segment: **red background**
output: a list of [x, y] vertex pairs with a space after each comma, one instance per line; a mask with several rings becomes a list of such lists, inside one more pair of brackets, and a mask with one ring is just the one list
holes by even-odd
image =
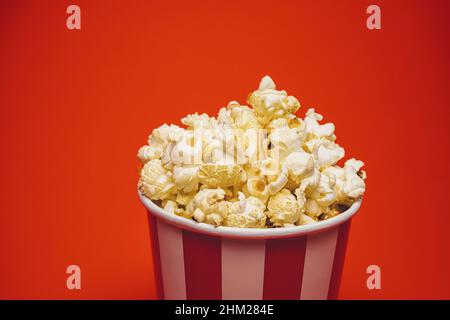
[[[213, 113], [233, 98], [244, 103], [248, 93], [255, 89], [263, 75], [270, 74], [281, 88], [298, 97], [302, 104], [299, 115], [303, 116], [308, 106], [313, 106], [337, 127], [338, 143], [345, 147], [348, 156], [364, 160], [368, 175], [366, 196], [361, 211], [353, 221], [341, 292], [343, 299], [450, 298], [450, 248], [449, 171], [446, 167], [450, 160], [449, 101], [449, 1], [69, 1], [1, 1], [0, 11], [0, 298], [59, 298], [63, 299], [102, 298], [146, 299], [156, 297], [146, 216], [136, 196], [137, 168], [136, 152], [153, 128], [165, 122], [177, 122], [182, 116], [195, 111]], [[382, 291], [369, 291], [366, 286], [366, 267], [372, 264], [380, 265], [382, 273]], [[377, 3], [382, 9], [382, 30], [369, 31], [366, 27], [366, 7]], [[69, 31], [66, 27], [66, 9], [69, 4], [79, 4], [82, 14], [82, 30]], [[66, 266], [78, 264], [82, 271], [82, 289], [71, 291], [66, 288]]]

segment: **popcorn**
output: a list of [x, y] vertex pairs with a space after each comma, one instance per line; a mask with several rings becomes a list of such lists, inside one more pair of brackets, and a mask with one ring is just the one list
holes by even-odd
[[162, 206], [164, 210], [168, 211], [169, 213], [178, 215], [188, 219], [192, 218], [192, 214], [191, 214], [187, 212], [182, 208], [179, 207], [177, 201], [171, 200], [163, 200], [162, 202]]
[[199, 166], [180, 166], [173, 169], [173, 177], [176, 188], [181, 191], [187, 193], [198, 190], [199, 186], [199, 180], [198, 176]]
[[317, 168], [323, 169], [327, 167], [335, 164], [341, 159], [345, 156], [345, 152], [343, 148], [331, 141], [324, 138], [317, 139], [311, 140], [306, 144], [309, 150], [312, 154], [314, 158]]
[[162, 150], [167, 146], [167, 144], [173, 141], [177, 141], [181, 135], [185, 132], [185, 130], [175, 125], [169, 125], [165, 124], [154, 130], [148, 139], [148, 144], [153, 147]]
[[300, 218], [301, 210], [300, 206], [295, 197], [289, 190], [284, 189], [278, 193], [270, 198], [267, 206], [268, 210], [268, 216], [271, 222], [276, 226], [283, 226], [286, 224], [294, 224]]
[[279, 174], [280, 172], [280, 162], [273, 158], [267, 158], [265, 159], [260, 161], [259, 164], [260, 174], [264, 176], [274, 176]]
[[163, 201], [162, 208], [163, 206], [163, 209], [171, 213], [176, 214], [174, 213], [178, 210], [178, 206], [176, 202], [172, 200], [166, 200], [168, 201]]
[[139, 188], [142, 193], [146, 196], [153, 200], [163, 200], [169, 198], [173, 192], [175, 185], [172, 178], [172, 173], [166, 170], [162, 165], [161, 160], [156, 159], [150, 161], [146, 163], [142, 169], [139, 184]]
[[224, 222], [224, 225], [227, 226], [243, 228], [264, 228], [266, 224], [265, 205], [259, 199], [255, 197], [251, 197], [245, 198], [244, 194], [240, 193], [240, 197], [239, 201], [232, 203], [229, 208], [228, 213]]
[[305, 205], [305, 211], [309, 216], [316, 217], [320, 216], [323, 212], [324, 208], [320, 207], [316, 200], [311, 199], [307, 199]]
[[188, 204], [186, 207], [186, 211], [193, 214], [193, 217], [199, 222], [206, 222], [217, 226], [221, 224], [225, 216], [226, 218], [228, 204], [223, 201], [225, 196], [225, 190], [218, 188], [216, 189], [204, 189], [200, 190]]
[[287, 119], [283, 117], [281, 118], [277, 118], [272, 120], [268, 123], [266, 127], [267, 129], [270, 133], [281, 129], [289, 129], [288, 119]]
[[198, 113], [194, 113], [196, 114], [189, 115], [182, 119], [181, 120], [182, 123], [187, 126], [189, 130], [198, 129], [202, 128], [205, 129], [212, 128], [216, 127], [217, 123], [216, 119], [214, 118], [209, 117], [208, 115], [204, 113], [200, 115]]
[[301, 209], [303, 212], [304, 210], [304, 206], [306, 202], [306, 196], [304, 192], [301, 188], [296, 188], [298, 189], [295, 189], [294, 193]]
[[186, 206], [194, 197], [197, 193], [197, 190], [193, 190], [195, 191], [189, 192], [178, 191], [177, 195], [176, 196], [176, 201], [179, 205], [184, 206]]
[[202, 154], [203, 161], [207, 163], [216, 163], [222, 160], [223, 158], [223, 146], [220, 140], [216, 138], [212, 137], [208, 137], [208, 139], [205, 139]]
[[297, 222], [297, 225], [300, 225], [313, 224], [317, 222], [315, 219], [305, 214], [302, 214]]
[[266, 203], [269, 196], [278, 193], [285, 186], [288, 181], [288, 172], [286, 168], [281, 166], [279, 162], [272, 158], [267, 158], [267, 159], [255, 162], [255, 163], [248, 167], [247, 172], [248, 178], [246, 187], [243, 189], [245, 194], [254, 196]]
[[295, 128], [300, 129], [303, 122], [301, 122], [303, 121], [294, 115], [296, 114], [287, 114], [283, 117], [287, 120], [288, 126], [290, 128]]
[[250, 94], [247, 100], [249, 107], [233, 101], [219, 110], [217, 117], [195, 113], [180, 119], [185, 128], [165, 124], [153, 130], [146, 144], [140, 148], [137, 155], [142, 164], [138, 186], [140, 192], [163, 208], [168, 213], [216, 226], [227, 226], [245, 228], [291, 227], [317, 223], [335, 216], [346, 210], [364, 195], [366, 174], [362, 169], [364, 163], [355, 159], [347, 160], [343, 167], [337, 164], [345, 155], [344, 149], [336, 143], [335, 127], [333, 123], [321, 123], [324, 117], [312, 108], [308, 109], [303, 119], [294, 114], [300, 107], [298, 99], [277, 88], [270, 76], [265, 76], [261, 81], [258, 89]]
[[347, 160], [343, 168], [336, 166], [331, 166], [323, 170], [323, 174], [327, 176], [331, 177], [336, 180], [335, 188], [335, 192], [339, 203], [346, 203], [350, 199], [354, 199], [360, 197], [364, 194], [365, 190], [365, 183], [364, 181], [365, 173], [359, 169], [365, 164], [361, 161], [351, 159]]
[[277, 193], [278, 192], [285, 186], [288, 181], [288, 172], [287, 170], [284, 166], [283, 168], [279, 175], [275, 177], [273, 176], [269, 177], [270, 180], [273, 180], [269, 183], [268, 187], [269, 193], [272, 195]]
[[264, 131], [258, 130], [248, 130], [243, 133], [244, 151], [246, 163], [253, 163], [260, 160], [267, 158], [268, 154], [268, 146], [269, 144], [267, 136]]
[[276, 129], [270, 134], [269, 139], [271, 144], [270, 155], [275, 158], [284, 159], [293, 152], [302, 150], [302, 140], [300, 135], [296, 129], [284, 128]]
[[195, 136], [194, 132], [188, 131], [181, 133], [177, 136], [177, 140], [170, 142], [165, 148], [161, 157], [163, 164], [166, 168], [173, 168], [174, 165], [181, 165], [185, 163], [191, 164], [200, 162], [202, 158], [202, 141], [199, 141], [199, 138]]
[[298, 184], [302, 178], [312, 174], [314, 170], [314, 160], [312, 155], [303, 151], [297, 151], [293, 152], [286, 157], [284, 164], [288, 171], [289, 177]]
[[237, 101], [231, 101], [226, 108], [220, 109], [218, 119], [219, 123], [222, 123], [226, 127], [237, 129], [245, 130], [250, 129], [260, 128], [261, 126], [253, 110], [246, 106], [241, 106]]
[[333, 203], [336, 198], [336, 194], [334, 190], [335, 181], [332, 177], [325, 175], [321, 172], [321, 177], [318, 185], [311, 194], [309, 198], [316, 201], [319, 206], [323, 207], [327, 207]]
[[181, 137], [185, 130], [175, 125], [169, 125], [165, 124], [154, 130], [148, 139], [148, 145], [142, 146], [139, 150], [137, 155], [139, 160], [144, 163], [151, 160], [158, 159], [162, 156], [163, 151], [169, 143], [176, 141]]
[[162, 150], [152, 146], [149, 146], [145, 145], [147, 146], [142, 146], [138, 151], [137, 157], [138, 155], [139, 160], [144, 163], [148, 161], [157, 159], [161, 158]]
[[365, 190], [365, 183], [363, 179], [358, 174], [360, 169], [364, 164], [360, 161], [356, 161], [355, 159], [351, 159], [345, 162], [344, 170], [345, 168], [346, 179], [341, 191], [350, 198], [356, 198], [360, 197], [364, 194]]
[[321, 177], [322, 176], [320, 171], [319, 170], [315, 168], [310, 174], [301, 180], [300, 185], [300, 189], [304, 191], [307, 196], [310, 196], [313, 191], [317, 188], [320, 183]]
[[[202, 154], [202, 159], [204, 163], [227, 164], [242, 163], [245, 157], [245, 133], [247, 132], [240, 129], [234, 129], [226, 127], [219, 127], [217, 128], [213, 128], [196, 130], [202, 137], [202, 143], [203, 147]], [[224, 126], [227, 124], [221, 124]]]
[[264, 203], [266, 203], [270, 195], [267, 180], [261, 177], [250, 177], [247, 181], [246, 185], [244, 185], [243, 190], [244, 194], [250, 196], [256, 197]]
[[214, 188], [219, 187], [226, 187], [238, 185], [242, 185], [247, 179], [245, 170], [243, 170], [241, 166], [237, 165], [228, 165], [206, 164], [202, 164], [199, 169], [198, 174], [199, 181], [203, 184], [208, 187]]
[[295, 113], [300, 108], [300, 104], [296, 98], [292, 96], [288, 96], [286, 92], [276, 90], [276, 86], [272, 79], [268, 76], [266, 76], [260, 81], [259, 89], [250, 94], [248, 98], [248, 102], [254, 109], [259, 122], [264, 125], [271, 120], [290, 113]]
[[333, 123], [328, 123], [320, 126], [318, 122], [322, 120], [323, 116], [315, 112], [315, 108], [311, 108], [306, 112], [306, 116], [303, 123], [305, 127], [305, 131], [310, 138], [327, 138], [331, 140], [335, 140], [334, 133], [335, 127]]

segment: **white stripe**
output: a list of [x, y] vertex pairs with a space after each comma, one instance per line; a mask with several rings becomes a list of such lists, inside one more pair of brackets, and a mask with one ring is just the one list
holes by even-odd
[[233, 299], [263, 299], [263, 293], [264, 271], [265, 255], [265, 240], [259, 240], [241, 241], [232, 239], [228, 239], [222, 238], [222, 299], [226, 300]]
[[308, 236], [306, 246], [305, 261], [303, 275], [301, 295], [300, 300], [327, 300], [334, 259], [339, 228], [335, 228], [326, 232]]
[[159, 243], [161, 265], [164, 291], [164, 298], [170, 300], [185, 300], [187, 296], [186, 291], [183, 243], [182, 230], [164, 223], [157, 220], [157, 228]]

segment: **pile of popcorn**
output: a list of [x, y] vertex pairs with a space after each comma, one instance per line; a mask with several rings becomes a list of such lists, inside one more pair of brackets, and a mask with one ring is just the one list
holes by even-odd
[[335, 143], [334, 123], [319, 124], [323, 117], [310, 108], [302, 120], [294, 114], [301, 106], [296, 98], [276, 89], [276, 85], [268, 75], [261, 80], [258, 90], [249, 95], [248, 103], [252, 108], [233, 101], [219, 110], [217, 118], [197, 113], [187, 116], [180, 121], [187, 127], [165, 124], [153, 131], [148, 140], [148, 144], [139, 149], [138, 157], [143, 164], [140, 174], [139, 191], [169, 213], [216, 226], [226, 226], [246, 228], [260, 228], [285, 227], [315, 223], [331, 218], [348, 209], [365, 191], [365, 172], [361, 170], [363, 162], [353, 159], [347, 160], [342, 168], [336, 164], [345, 154], [344, 149]]

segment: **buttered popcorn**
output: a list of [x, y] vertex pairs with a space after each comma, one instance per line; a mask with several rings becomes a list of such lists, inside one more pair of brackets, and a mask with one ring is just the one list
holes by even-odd
[[294, 115], [300, 107], [299, 101], [284, 90], [277, 90], [274, 81], [267, 75], [261, 81], [258, 89], [250, 94], [247, 101], [249, 106], [233, 101], [219, 110], [217, 117], [194, 113], [183, 118], [181, 122], [185, 127], [165, 124], [153, 131], [146, 145], [140, 148], [137, 155], [142, 164], [138, 186], [141, 193], [162, 207], [166, 212], [199, 222], [219, 226], [246, 228], [267, 228], [296, 226], [315, 223], [334, 217], [348, 208], [364, 194], [366, 173], [362, 169], [364, 162], [354, 159], [347, 160], [343, 167], [337, 164], [345, 155], [344, 149], [336, 143], [335, 127], [333, 123], [321, 123], [323, 116], [310, 107], [303, 118]]

